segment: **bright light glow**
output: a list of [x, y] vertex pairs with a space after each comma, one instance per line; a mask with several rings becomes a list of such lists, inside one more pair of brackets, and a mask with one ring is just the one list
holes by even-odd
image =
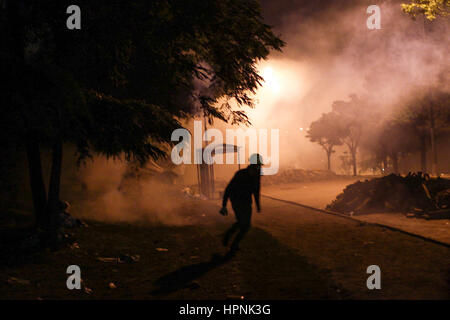
[[[314, 84], [314, 81], [306, 81], [310, 70], [304, 65], [295, 61], [285, 60], [268, 60], [261, 63], [258, 67], [258, 72], [264, 80], [254, 96], [256, 108], [246, 110], [252, 124], [256, 128], [287, 128], [292, 126], [292, 120], [296, 123], [302, 121], [301, 114], [295, 114], [304, 107], [301, 102]], [[288, 130], [291, 132], [303, 133], [296, 135], [303, 137], [308, 128], [303, 127], [303, 131], [298, 129], [296, 125]], [[293, 111], [297, 119], [293, 119], [291, 110]]]
[[264, 79], [263, 87], [269, 88], [273, 93], [276, 93], [280, 92], [281, 87], [280, 83], [280, 79], [278, 79], [277, 75], [276, 75], [271, 67], [265, 67], [262, 73], [262, 76]]

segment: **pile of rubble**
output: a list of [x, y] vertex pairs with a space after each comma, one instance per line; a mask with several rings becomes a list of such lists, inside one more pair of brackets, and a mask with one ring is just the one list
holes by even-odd
[[331, 171], [325, 170], [313, 170], [295, 169], [281, 169], [277, 174], [264, 176], [264, 185], [281, 184], [286, 183], [309, 182], [327, 180], [336, 179], [338, 176]]
[[379, 213], [388, 212], [403, 212], [408, 214], [408, 216], [420, 216], [431, 219], [434, 213], [435, 217], [446, 218], [450, 212], [450, 180], [441, 178], [430, 178], [428, 174], [424, 174], [420, 173], [410, 173], [406, 176], [395, 175], [393, 174], [380, 178], [371, 179], [363, 182], [359, 181], [347, 186], [344, 190], [332, 203], [327, 206], [328, 210], [349, 214]]

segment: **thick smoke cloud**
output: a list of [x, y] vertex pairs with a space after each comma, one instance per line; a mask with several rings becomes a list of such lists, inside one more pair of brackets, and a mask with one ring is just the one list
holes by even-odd
[[[281, 0], [275, 1], [267, 0], [262, 3], [263, 13], [268, 22], [287, 44], [282, 53], [273, 53], [268, 61], [263, 61], [259, 67], [266, 82], [258, 92], [256, 109], [247, 110], [254, 128], [280, 129], [280, 165], [311, 169], [326, 169], [326, 161], [323, 150], [319, 146], [308, 141], [306, 131], [309, 125], [323, 113], [331, 111], [332, 102], [336, 100], [347, 100], [350, 94], [355, 94], [364, 99], [384, 117], [389, 117], [406, 102], [411, 100], [425, 88], [437, 85], [448, 89], [450, 64], [448, 53], [450, 39], [448, 35], [448, 20], [440, 19], [431, 23], [425, 22], [420, 18], [413, 20], [401, 12], [400, 5], [403, 1], [363, 1], [359, 0], [315, 1], [306, 0], [296, 1]], [[118, 221], [140, 220], [161, 222], [169, 224], [181, 224], [187, 221], [179, 213], [183, 211], [182, 203], [172, 200], [170, 187], [147, 179], [141, 182], [142, 194], [137, 198], [118, 190], [126, 169], [123, 163], [97, 159], [80, 173], [89, 192], [97, 194], [97, 200], [86, 200], [83, 204], [86, 214], [97, 218]], [[369, 16], [365, 11], [370, 4], [378, 4], [381, 9], [381, 30], [368, 30], [365, 22]], [[187, 178], [189, 172], [194, 184], [196, 166], [186, 167], [183, 174]], [[214, 126], [224, 131], [227, 125], [217, 120]], [[339, 158], [335, 154], [332, 165], [336, 170], [339, 166]], [[219, 179], [220, 171], [217, 167], [215, 178]], [[223, 176], [232, 176], [233, 168]]]
[[102, 157], [96, 157], [78, 171], [85, 190], [83, 192], [87, 197], [79, 200], [75, 205], [77, 217], [114, 222], [137, 222], [162, 223], [168, 225], [185, 225], [191, 223], [189, 216], [189, 209], [184, 200], [179, 186], [174, 186], [166, 182], [149, 177], [143, 177], [139, 179], [133, 177], [127, 178], [127, 164], [123, 159], [109, 160]]
[[[450, 63], [448, 56], [448, 49], [450, 42], [448, 35], [448, 19], [440, 18], [432, 22], [425, 21], [419, 16], [415, 21], [401, 11], [400, 6], [403, 1], [347, 1], [263, 1], [263, 11], [268, 23], [274, 26], [276, 32], [288, 43], [282, 54], [274, 54], [269, 61], [262, 64], [262, 70], [267, 65], [271, 66], [281, 88], [277, 94], [268, 92], [270, 84], [261, 90], [258, 97], [260, 102], [256, 110], [250, 113], [255, 126], [268, 126], [282, 128], [284, 133], [280, 146], [285, 152], [280, 155], [282, 163], [303, 167], [320, 169], [316, 164], [322, 162], [323, 156], [320, 147], [310, 144], [298, 128], [305, 128], [323, 113], [331, 111], [332, 102], [336, 100], [347, 100], [351, 93], [364, 98], [368, 105], [375, 107], [380, 114], [387, 117], [426, 87], [447, 85], [448, 90]], [[365, 11], [370, 4], [377, 4], [381, 9], [381, 30], [369, 30], [366, 25], [366, 21], [369, 16]]]

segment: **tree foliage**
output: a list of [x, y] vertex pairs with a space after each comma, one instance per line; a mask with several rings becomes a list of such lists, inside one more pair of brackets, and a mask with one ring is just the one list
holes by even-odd
[[[40, 146], [49, 147], [53, 153], [52, 171], [49, 189], [58, 192], [63, 143], [73, 143], [77, 148], [81, 160], [95, 152], [114, 157], [124, 153], [128, 159], [142, 162], [149, 158], [156, 158], [165, 155], [163, 145], [170, 142], [171, 132], [180, 125], [177, 119], [202, 113], [211, 120], [217, 118], [235, 123], [247, 123], [245, 111], [232, 109], [229, 100], [236, 100], [238, 107], [254, 105], [250, 94], [256, 90], [262, 79], [257, 73], [256, 66], [259, 60], [267, 58], [270, 50], [280, 50], [284, 44], [263, 21], [257, 0], [226, 0], [204, 1], [185, 0], [131, 1], [81, 0], [77, 2], [82, 14], [81, 30], [66, 29], [66, 9], [72, 2], [45, 0], [40, 1], [18, 0], [4, 2], [0, 12], [1, 40], [0, 61], [4, 86], [1, 93], [6, 103], [4, 122], [8, 124], [2, 133], [27, 146], [32, 190], [42, 198], [44, 186], [40, 161]], [[57, 200], [57, 194], [51, 198]]]
[[328, 165], [328, 170], [331, 170], [331, 155], [335, 152], [334, 147], [337, 146], [342, 145], [342, 139], [343, 135], [342, 128], [339, 122], [339, 116], [334, 112], [330, 112], [322, 115], [319, 119], [311, 123], [308, 132], [307, 136], [311, 142], [318, 143], [325, 151], [327, 155]]
[[410, 15], [414, 18], [419, 15], [422, 15], [431, 21], [434, 20], [439, 16], [448, 16], [450, 12], [450, 0], [414, 0], [409, 3], [401, 4], [402, 11], [409, 15]]

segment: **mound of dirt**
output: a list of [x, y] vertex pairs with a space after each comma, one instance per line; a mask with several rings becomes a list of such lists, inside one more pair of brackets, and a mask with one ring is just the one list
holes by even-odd
[[406, 176], [392, 174], [384, 177], [367, 180], [363, 182], [359, 181], [347, 186], [344, 190], [332, 203], [327, 206], [328, 210], [349, 214], [354, 214], [392, 212], [407, 212], [426, 213], [450, 208], [450, 180], [441, 178], [432, 178], [419, 172], [420, 173], [410, 173]]
[[288, 183], [307, 182], [312, 182], [316, 181], [329, 180], [339, 178], [334, 172], [326, 170], [315, 170], [293, 169], [281, 169], [277, 174], [273, 175], [264, 176], [264, 184], [267, 185]]

